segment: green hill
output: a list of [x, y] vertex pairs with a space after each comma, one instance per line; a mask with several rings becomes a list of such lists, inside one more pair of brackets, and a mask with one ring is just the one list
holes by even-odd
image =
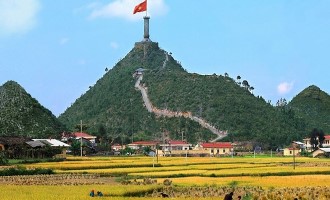
[[296, 96], [292, 100], [289, 105], [300, 117], [306, 119], [306, 128], [310, 133], [313, 128], [321, 129], [328, 134], [330, 131], [330, 96], [325, 92], [316, 86], [312, 85], [305, 89]]
[[33, 137], [37, 137], [58, 136], [59, 133], [64, 130], [64, 127], [51, 112], [39, 104], [37, 100], [33, 98], [17, 83], [13, 81], [7, 81], [4, 85], [0, 86], [0, 135], [13, 135], [17, 136], [17, 135]]
[[[146, 110], [140, 92], [135, 89], [136, 78], [132, 76], [136, 69], [141, 68], [149, 70], [162, 65], [165, 58], [164, 51], [160, 50], [157, 43], [150, 43], [144, 47], [138, 44], [130, 51], [126, 57], [117, 63], [115, 67], [110, 70], [93, 86], [83, 95], [75, 101], [73, 105], [67, 109], [64, 113], [59, 116], [60, 121], [67, 125], [73, 131], [81, 119], [87, 126], [89, 132], [107, 138], [117, 138], [118, 142], [128, 142], [132, 140], [137, 140], [160, 139], [166, 131], [171, 133], [171, 138], [183, 138], [192, 141], [204, 139], [210, 139], [215, 136], [209, 131], [201, 127], [195, 122], [182, 118], [170, 118], [158, 117]], [[177, 71], [184, 71], [178, 67]]]
[[136, 43], [134, 48], [93, 86], [59, 117], [60, 121], [72, 129], [82, 120], [90, 132], [108, 138], [116, 138], [123, 142], [142, 139], [161, 139], [165, 132], [170, 134], [171, 139], [185, 139], [191, 142], [204, 141], [216, 138], [209, 130], [202, 127], [194, 121], [183, 117], [173, 118], [158, 116], [147, 111], [140, 91], [134, 87], [137, 79], [132, 76], [136, 69], [144, 68], [142, 84], [146, 89], [153, 106], [161, 110], [168, 110], [174, 112], [186, 112], [203, 119], [220, 130], [226, 130], [231, 134], [223, 140], [235, 141], [240, 140], [248, 140], [267, 148], [288, 145], [293, 140], [301, 139], [306, 134], [303, 121], [296, 117], [292, 110], [285, 108], [276, 108], [269, 104], [261, 97], [255, 97], [248, 88], [246, 84], [242, 87], [231, 78], [219, 75], [201, 75], [188, 73], [182, 67], [170, 54], [159, 48], [157, 43]]

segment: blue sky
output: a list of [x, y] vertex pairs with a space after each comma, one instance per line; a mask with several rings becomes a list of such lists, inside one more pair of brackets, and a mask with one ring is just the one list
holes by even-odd
[[[281, 98], [291, 99], [305, 88], [313, 84], [329, 94], [330, 90], [329, 76], [330, 72], [330, 1], [326, 0], [200, 0], [181, 1], [174, 0], [149, 0], [150, 28], [151, 40], [159, 43], [160, 47], [169, 52], [190, 72], [202, 74], [227, 74], [235, 79], [239, 75], [255, 88], [254, 93], [274, 102]], [[143, 40], [143, 13], [132, 15], [133, 7], [144, 0], [55, 0], [0, 0], [0, 86], [10, 79], [16, 81], [44, 106], [49, 109], [57, 116], [67, 108], [105, 73], [105, 68], [111, 68], [133, 48], [135, 42]]]

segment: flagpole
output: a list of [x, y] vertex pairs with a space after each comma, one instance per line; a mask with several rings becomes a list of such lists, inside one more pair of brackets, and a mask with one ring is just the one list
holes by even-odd
[[146, 17], [148, 13], [148, 11], [147, 13], [148, 9], [148, 0], [146, 0]]

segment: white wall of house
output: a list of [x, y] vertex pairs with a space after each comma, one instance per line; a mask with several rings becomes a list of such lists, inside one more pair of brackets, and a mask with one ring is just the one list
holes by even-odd
[[293, 155], [297, 156], [301, 151], [301, 149], [286, 148], [285, 147], [283, 154], [285, 156], [293, 156]]
[[[310, 138], [307, 138], [303, 139], [305, 147], [305, 149], [309, 152], [313, 151], [312, 150], [312, 146], [310, 142]], [[322, 148], [330, 148], [330, 138], [328, 134], [323, 142], [322, 146], [324, 147]]]
[[232, 153], [232, 148], [205, 148], [203, 149], [208, 151], [210, 155], [228, 155]]

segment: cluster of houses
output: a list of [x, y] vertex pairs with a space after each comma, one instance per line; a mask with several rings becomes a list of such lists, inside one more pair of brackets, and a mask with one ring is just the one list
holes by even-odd
[[[201, 143], [194, 146], [186, 141], [176, 140], [169, 140], [165, 142], [157, 141], [137, 141], [129, 144], [122, 148], [128, 147], [134, 150], [136, 150], [147, 147], [154, 151], [158, 156], [222, 156], [231, 155], [233, 151], [233, 147], [232, 143], [228, 142], [223, 142]], [[118, 149], [118, 145], [114, 146]]]
[[[247, 144], [239, 142], [235, 143], [227, 142], [212, 142], [200, 143], [194, 146], [184, 141], [170, 140], [165, 142], [155, 141], [139, 141], [133, 142], [125, 146], [117, 144], [113, 145], [112, 148], [115, 151], [119, 151], [127, 147], [136, 150], [148, 147], [149, 148], [155, 151], [156, 154], [160, 156], [223, 156], [238, 155], [242, 155], [240, 152], [249, 148], [247, 146], [252, 144]], [[330, 157], [330, 135], [326, 135], [321, 148], [313, 152], [312, 146], [310, 142], [310, 138], [305, 138], [303, 141], [305, 142], [293, 142], [292, 146], [280, 150], [280, 154], [284, 156], [299, 156], [303, 151], [311, 153], [313, 157], [322, 156]], [[250, 150], [254, 151], [258, 151], [258, 148], [254, 148], [251, 146]]]
[[53, 157], [55, 156], [65, 158], [66, 156], [66, 150], [71, 146], [56, 139], [32, 139], [24, 137], [8, 137], [4, 136], [0, 138], [0, 151], [6, 151], [8, 158], [42, 158]]
[[[126, 148], [129, 148], [133, 150], [140, 150], [144, 148], [150, 149], [153, 154], [157, 154], [159, 156], [212, 156], [216, 157], [237, 155], [237, 152], [241, 152], [243, 144], [238, 142], [237, 143], [225, 142], [206, 142], [193, 145], [185, 141], [175, 140], [168, 140], [164, 141], [136, 141], [126, 145], [114, 144], [111, 147], [111, 151], [115, 152], [119, 152]], [[22, 137], [0, 137], [0, 150], [6, 150], [12, 158], [23, 156], [28, 157], [40, 157], [49, 156], [49, 152], [45, 151], [45, 147], [50, 148], [55, 152], [57, 157], [66, 157], [66, 153], [70, 151], [70, 142], [73, 139], [81, 141], [81, 142], [90, 144], [91, 148], [97, 146], [96, 141], [97, 137], [81, 132], [76, 132], [74, 133], [62, 133], [61, 140], [53, 139], [30, 139]], [[309, 138], [304, 139], [303, 142], [294, 142], [292, 146], [282, 150], [282, 154], [285, 156], [298, 156], [303, 151], [311, 152], [314, 158], [315, 157], [322, 155], [330, 157], [330, 135], [326, 135], [322, 147], [312, 153], [312, 146]], [[250, 150], [255, 151], [252, 146]]]
[[323, 156], [330, 157], [330, 135], [325, 135], [325, 138], [322, 144], [322, 147], [314, 151], [313, 152], [311, 141], [310, 143], [310, 138], [307, 138], [303, 139], [303, 142], [293, 142], [293, 143], [292, 147], [286, 148], [284, 150], [284, 156], [295, 156], [300, 155], [302, 151], [311, 152], [313, 157]]

